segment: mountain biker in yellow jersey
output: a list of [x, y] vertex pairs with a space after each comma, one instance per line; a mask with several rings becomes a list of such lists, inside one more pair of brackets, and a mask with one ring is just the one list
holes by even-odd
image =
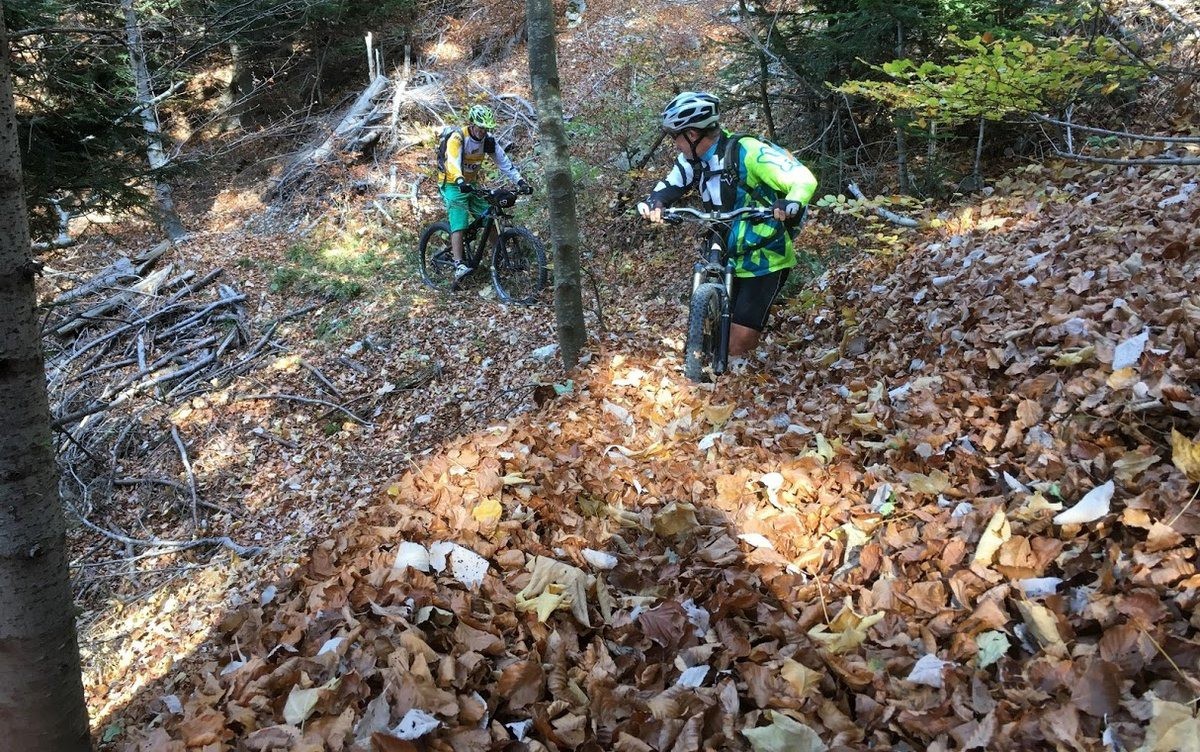
[[690, 189], [697, 186], [705, 211], [725, 211], [756, 206], [772, 208], [775, 222], [734, 221], [724, 241], [734, 267], [729, 348], [731, 366], [744, 366], [746, 356], [757, 346], [771, 306], [796, 261], [791, 234], [816, 190], [817, 182], [812, 172], [788, 152], [768, 142], [749, 136], [737, 136], [720, 127], [719, 98], [707, 92], [683, 92], [673, 98], [662, 113], [662, 128], [673, 140], [680, 153], [668, 175], [658, 182], [645, 201], [638, 204], [639, 214], [652, 222], [662, 222], [662, 208], [678, 201]]
[[439, 154], [439, 171], [440, 191], [446, 206], [451, 233], [451, 253], [456, 264], [455, 275], [456, 282], [473, 270], [463, 262], [463, 232], [474, 218], [480, 215], [488, 206], [482, 198], [473, 194], [475, 182], [479, 179], [482, 162], [485, 156], [491, 157], [503, 174], [516, 184], [522, 194], [532, 194], [532, 189], [512, 163], [499, 143], [490, 133], [496, 126], [495, 116], [491, 109], [483, 105], [473, 105], [468, 112], [468, 124], [450, 132], [444, 143], [444, 154]]

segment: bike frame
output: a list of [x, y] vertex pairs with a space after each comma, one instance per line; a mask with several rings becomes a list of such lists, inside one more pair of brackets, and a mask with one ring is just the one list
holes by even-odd
[[728, 212], [706, 212], [686, 207], [663, 209], [664, 221], [675, 224], [687, 222], [704, 225], [714, 237], [706, 238], [699, 250], [701, 259], [696, 261], [693, 268], [692, 289], [693, 298], [703, 284], [715, 284], [721, 290], [719, 310], [720, 317], [717, 334], [717, 340], [711, 364], [713, 373], [719, 375], [724, 372], [727, 364], [731, 321], [730, 303], [732, 295], [734, 265], [728, 256], [724, 233], [717, 228], [727, 229], [737, 220], [751, 221], [772, 218], [772, 210], [761, 207], [746, 207]]
[[[501, 234], [510, 224], [511, 217], [499, 206], [491, 200], [493, 192], [488, 192], [488, 207], [481, 215], [471, 222], [463, 232], [464, 236], [464, 256], [476, 267], [480, 266], [489, 249], [488, 239], [490, 234], [493, 243], [497, 242]], [[478, 242], [472, 251], [470, 240], [482, 229], [482, 233]], [[494, 230], [494, 234], [487, 231]]]

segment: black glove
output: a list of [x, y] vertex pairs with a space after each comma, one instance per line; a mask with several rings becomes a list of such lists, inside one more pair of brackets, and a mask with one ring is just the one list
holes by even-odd
[[800, 215], [801, 205], [798, 201], [783, 198], [775, 201], [772, 207], [772, 211], [782, 211], [786, 216], [788, 221], [793, 221]]
[[525, 195], [532, 195], [533, 191], [533, 187], [523, 179], [522, 179], [517, 182], [518, 193]]
[[456, 179], [455, 184], [463, 194], [470, 194], [474, 192], [473, 188], [470, 184], [465, 181], [465, 179], [460, 177], [461, 178]]

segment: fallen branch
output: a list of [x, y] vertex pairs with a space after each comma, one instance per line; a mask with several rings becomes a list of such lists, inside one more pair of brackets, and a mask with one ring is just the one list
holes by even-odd
[[227, 536], [196, 539], [188, 541], [165, 540], [157, 538], [141, 539], [134, 538], [110, 531], [93, 523], [77, 513], [77, 517], [83, 525], [89, 529], [115, 541], [131, 546], [154, 547], [164, 549], [159, 553], [172, 553], [198, 547], [217, 545], [227, 548], [240, 557], [249, 558], [265, 550], [263, 546], [241, 546]]
[[[917, 219], [896, 213], [881, 207], [875, 207], [874, 212], [879, 216], [888, 221], [900, 226], [915, 228], [920, 225]], [[863, 193], [855, 183], [849, 183], [848, 188], [855, 197], [860, 200], [867, 200]]]
[[[143, 477], [131, 477], [115, 478], [111, 481], [113, 486], [159, 485], [173, 489], [181, 493], [185, 493], [189, 490], [184, 484], [170, 479], [153, 476], [145, 476]], [[233, 510], [223, 506], [197, 498], [196, 503], [200, 506], [233, 516], [240, 516]]]
[[325, 406], [343, 413], [356, 422], [365, 426], [372, 426], [370, 422], [360, 417], [342, 405], [318, 398], [310, 398], [297, 395], [282, 393], [261, 393], [263, 394], [241, 395], [237, 397], [233, 401], [268, 400], [272, 399], [277, 400], [292, 401]]
[[1088, 156], [1063, 152], [1056, 149], [1052, 153], [1058, 157], [1075, 161], [1123, 166], [1191, 166], [1200, 165], [1200, 158], [1183, 157], [1163, 158], [1112, 158]]
[[1033, 114], [1032, 116], [1036, 121], [1048, 123], [1083, 132], [1138, 140], [1171, 143], [1200, 143], [1200, 136], [1170, 136], [1147, 134], [1108, 130], [1094, 127], [1084, 126], [1051, 118], [1045, 115]]
[[179, 452], [182, 464], [186, 473], [188, 481], [187, 487], [190, 495], [191, 503], [191, 514], [194, 528], [198, 527], [197, 500], [196, 482], [195, 478], [184, 442], [183, 442], [176, 425], [172, 423], [170, 428], [171, 436]]

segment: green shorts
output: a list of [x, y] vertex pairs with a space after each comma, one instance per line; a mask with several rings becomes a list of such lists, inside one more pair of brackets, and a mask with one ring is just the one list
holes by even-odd
[[472, 219], [476, 218], [484, 212], [489, 204], [479, 195], [463, 193], [458, 186], [451, 183], [447, 183], [441, 186], [440, 191], [446, 206], [451, 232], [458, 232], [466, 229]]

